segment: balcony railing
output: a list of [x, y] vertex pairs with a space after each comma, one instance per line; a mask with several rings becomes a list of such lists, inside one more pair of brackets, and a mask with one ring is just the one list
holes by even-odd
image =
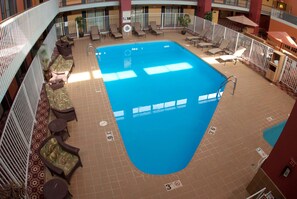
[[291, 23], [292, 25], [297, 26], [297, 16], [292, 15], [287, 12], [275, 9], [272, 9], [271, 14], [271, 16], [285, 21]]
[[249, 8], [250, 4], [250, 0], [212, 0], [212, 3], [221, 4], [227, 5], [240, 7]]
[[32, 47], [49, 24], [54, 18], [58, 13], [58, 0], [50, 0], [52, 1], [47, 1], [14, 17], [7, 20], [0, 24], [0, 60], [1, 58], [0, 67], [0, 101], [2, 100], [11, 82], [19, 68], [22, 63]]

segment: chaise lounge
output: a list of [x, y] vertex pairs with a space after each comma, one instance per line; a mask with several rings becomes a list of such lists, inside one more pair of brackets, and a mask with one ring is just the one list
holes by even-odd
[[137, 35], [138, 36], [146, 36], [146, 33], [142, 30], [141, 29], [141, 24], [139, 22], [135, 22], [134, 25], [134, 31]]
[[235, 66], [236, 62], [237, 64], [238, 59], [240, 59], [243, 54], [246, 50], [246, 48], [245, 48], [241, 46], [241, 47], [238, 48], [234, 53], [235, 54], [229, 55], [223, 55], [218, 58], [221, 59], [224, 63], [224, 64], [228, 61], [233, 61]]
[[59, 136], [51, 136], [47, 138], [46, 138], [41, 144], [38, 151], [40, 153], [38, 154], [42, 161], [49, 170], [50, 171], [52, 175], [56, 175], [65, 179], [70, 185], [70, 181], [71, 177], [75, 171], [78, 167], [83, 166], [80, 157], [78, 153], [80, 149], [77, 148], [72, 146], [68, 145], [61, 140], [63, 139]]
[[150, 30], [153, 34], [158, 35], [163, 34], [164, 36], [164, 32], [160, 30], [157, 28], [156, 21], [150, 21], [149, 26]]
[[60, 84], [52, 84], [54, 85], [45, 84], [45, 88], [50, 107], [56, 117], [59, 118], [65, 119], [67, 121], [77, 120], [77, 118], [76, 113], [66, 89], [63, 84], [59, 83]]
[[124, 37], [123, 36], [118, 30], [117, 26], [114, 24], [110, 24], [110, 31], [113, 36], [115, 39], [120, 38]]
[[65, 83], [67, 80], [69, 75], [72, 70], [73, 65], [74, 67], [74, 62], [72, 58], [68, 58], [66, 59], [61, 55], [59, 55], [53, 62], [50, 66], [49, 69], [51, 72], [53, 77], [58, 76], [59, 76], [59, 79], [62, 79]]
[[98, 26], [91, 26], [90, 35], [92, 41], [99, 40], [100, 40], [99, 29], [98, 31]]

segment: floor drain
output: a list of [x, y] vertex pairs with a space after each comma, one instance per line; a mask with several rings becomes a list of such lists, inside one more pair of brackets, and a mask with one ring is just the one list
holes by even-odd
[[169, 183], [167, 183], [164, 185], [166, 190], [169, 191], [179, 188], [183, 186], [180, 180], [177, 180]]
[[274, 120], [272, 116], [268, 117], [265, 119], [269, 122], [273, 121]]
[[113, 141], [114, 141], [114, 136], [112, 132], [113, 131], [109, 131], [104, 134], [106, 134], [106, 138], [108, 142]]
[[217, 129], [215, 126], [211, 126], [209, 129], [208, 133], [212, 135], [214, 135]]
[[107, 125], [109, 123], [106, 121], [100, 121], [99, 125], [102, 126], [102, 127]]

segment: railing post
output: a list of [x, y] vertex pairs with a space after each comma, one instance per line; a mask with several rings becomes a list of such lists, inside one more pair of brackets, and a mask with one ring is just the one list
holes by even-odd
[[176, 19], [177, 13], [175, 13], [174, 16], [174, 29], [176, 29], [176, 22], [177, 20]]
[[286, 67], [288, 59], [288, 56], [286, 56], [284, 61], [282, 69], [281, 74], [278, 81], [280, 82], [281, 81]]
[[250, 61], [253, 48], [254, 43], [254, 39], [252, 39], [250, 51], [249, 56], [249, 61]]
[[194, 22], [193, 27], [193, 32], [195, 33], [196, 32], [195, 28], [196, 30], [196, 16], [194, 16], [194, 20], [193, 24]]
[[237, 33], [236, 43], [234, 51], [236, 51], [238, 45], [239, 35], [241, 33]]
[[79, 38], [79, 36], [78, 25], [76, 21], [75, 20], [76, 28], [77, 38]]
[[164, 24], [164, 13], [161, 13], [161, 28], [162, 30], [164, 26], [163, 22]]

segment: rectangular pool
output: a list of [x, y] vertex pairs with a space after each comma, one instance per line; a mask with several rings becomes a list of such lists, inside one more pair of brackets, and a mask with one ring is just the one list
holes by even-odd
[[227, 78], [209, 65], [183, 47], [176, 43], [171, 41], [158, 41], [156, 42], [147, 42], [108, 46], [104, 46], [97, 48], [98, 56], [97, 58], [112, 107], [123, 141], [129, 157], [133, 164], [140, 170], [145, 173], [150, 174], [162, 175], [176, 172], [186, 167], [191, 160], [203, 136], [217, 106], [219, 99], [217, 92], [222, 82]]

